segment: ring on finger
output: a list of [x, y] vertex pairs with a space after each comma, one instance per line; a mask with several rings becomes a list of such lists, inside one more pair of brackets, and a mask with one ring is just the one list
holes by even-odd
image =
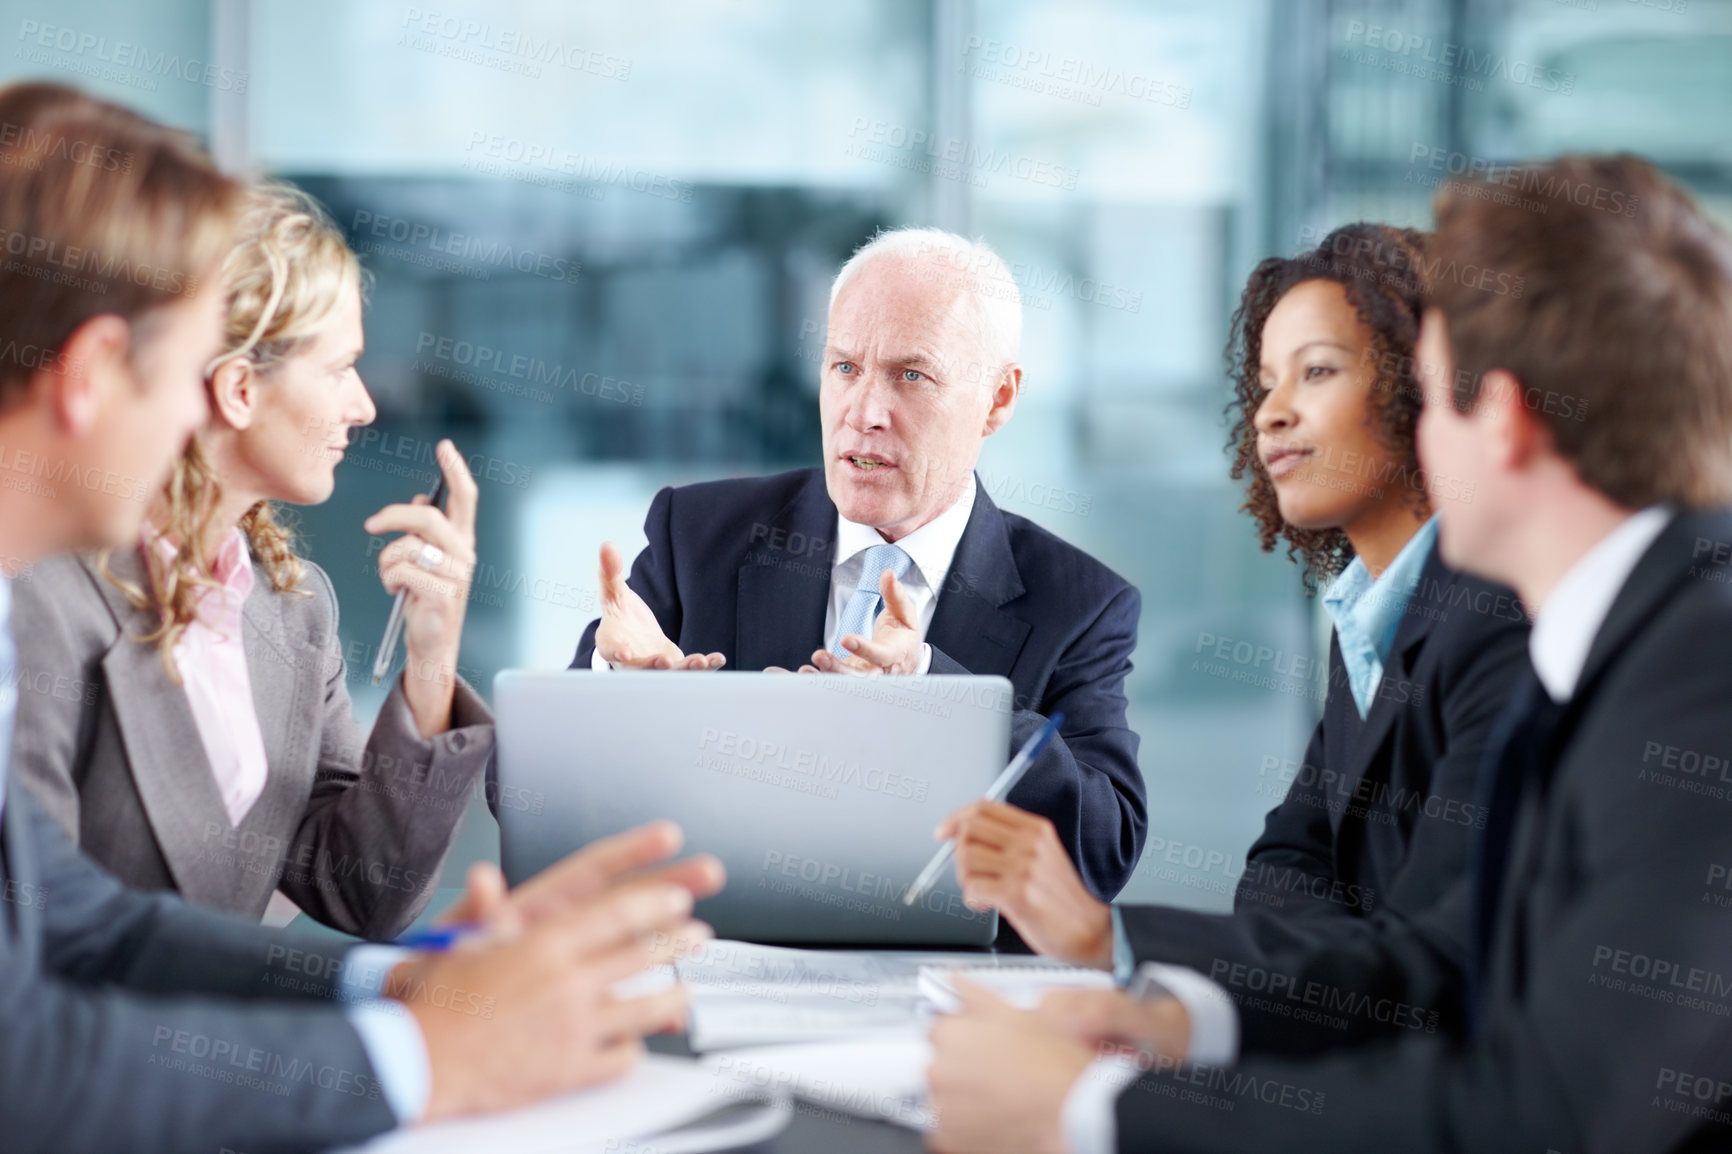
[[435, 570], [442, 564], [445, 558], [445, 553], [441, 548], [431, 543], [424, 543], [415, 560], [416, 565], [426, 570]]

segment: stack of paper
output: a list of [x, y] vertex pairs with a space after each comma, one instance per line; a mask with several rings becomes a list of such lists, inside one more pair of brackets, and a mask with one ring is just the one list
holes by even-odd
[[785, 949], [718, 940], [676, 966], [691, 994], [691, 1012], [688, 1034], [690, 1046], [699, 1053], [738, 1047], [908, 1032], [919, 1024], [916, 968], [877, 956], [855, 953]]
[[762, 1093], [745, 1081], [708, 1069], [689, 1059], [650, 1054], [626, 1078], [512, 1112], [399, 1130], [350, 1154], [470, 1154], [482, 1150], [529, 1154], [676, 1154], [733, 1149], [764, 1140], [783, 1129], [792, 1113], [789, 1092]]
[[677, 966], [691, 993], [690, 1045], [705, 1056], [704, 1066], [754, 1094], [791, 1094], [812, 1109], [883, 1119], [919, 1130], [931, 1130], [932, 1117], [924, 1080], [931, 1056], [926, 1034], [931, 1014], [957, 1008], [950, 975], [960, 973], [1019, 1005], [1033, 1006], [1045, 990], [1058, 987], [1111, 987], [1111, 976], [1026, 957], [1007, 962], [984, 956], [791, 950], [719, 940]]
[[757, 1047], [709, 1055], [703, 1061], [705, 1067], [737, 1084], [742, 1090], [765, 1094], [791, 1094], [816, 1109], [890, 1121], [913, 1129], [932, 1130], [934, 1119], [927, 1093], [925, 1078], [932, 1051], [923, 1031], [905, 1030], [898, 1036], [782, 1046]]
[[919, 969], [918, 990], [922, 1003], [941, 1013], [955, 1013], [961, 1005], [953, 984], [956, 975], [986, 989], [1020, 1009], [1035, 1009], [1048, 991], [1059, 989], [1112, 989], [1115, 985], [1112, 975], [1100, 970], [1051, 964], [1025, 963], [993, 966], [946, 967], [924, 966]]

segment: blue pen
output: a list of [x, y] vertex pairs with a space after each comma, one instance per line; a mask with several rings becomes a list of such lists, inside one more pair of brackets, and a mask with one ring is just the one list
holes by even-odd
[[[985, 801], [1003, 801], [1015, 786], [1044, 747], [1057, 733], [1064, 719], [1062, 711], [1055, 711], [1041, 728], [1031, 736], [1005, 769], [989, 787], [984, 796]], [[945, 842], [917, 878], [903, 899], [905, 906], [912, 906], [926, 889], [934, 882], [956, 850], [955, 840], [951, 839]]]
[[446, 926], [411, 932], [400, 937], [393, 944], [408, 949], [427, 952], [444, 952], [465, 938], [482, 932], [483, 927], [474, 923], [456, 923]]

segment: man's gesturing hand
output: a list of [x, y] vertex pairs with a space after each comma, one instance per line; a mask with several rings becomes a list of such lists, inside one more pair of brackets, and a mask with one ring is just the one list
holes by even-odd
[[809, 665], [802, 667], [802, 672], [837, 672], [863, 674], [914, 674], [920, 666], [924, 647], [919, 635], [917, 614], [907, 591], [888, 568], [880, 577], [880, 593], [885, 606], [878, 616], [870, 640], [853, 633], [843, 636], [840, 643], [853, 654], [843, 660], [823, 648], [815, 652]]
[[666, 637], [653, 613], [639, 595], [627, 585], [625, 565], [618, 550], [612, 543], [604, 543], [600, 552], [600, 571], [602, 618], [595, 637], [596, 650], [613, 666], [646, 669], [682, 669], [701, 670], [718, 669], [726, 662], [722, 653], [686, 655]]
[[1049, 820], [1001, 802], [977, 801], [952, 813], [935, 832], [938, 840], [956, 839], [956, 871], [966, 904], [977, 909], [998, 908], [1033, 950], [1078, 964], [1111, 970], [1113, 962], [1113, 936], [1110, 908], [1088, 892]]
[[641, 1054], [643, 1034], [680, 1027], [686, 1014], [686, 991], [678, 985], [640, 997], [615, 998], [612, 985], [647, 969], [657, 937], [696, 940], [708, 931], [688, 919], [694, 899], [687, 889], [666, 882], [624, 886], [583, 907], [554, 914], [512, 941], [470, 942], [443, 954], [421, 954], [393, 970], [384, 992], [405, 1004], [421, 1029], [429, 1059], [432, 1085], [424, 1121], [508, 1109], [625, 1074]]
[[482, 926], [493, 937], [508, 938], [560, 915], [579, 909], [619, 885], [664, 882], [685, 888], [697, 900], [719, 892], [725, 882], [725, 869], [714, 856], [702, 855], [663, 865], [683, 845], [683, 832], [671, 821], [657, 821], [596, 841], [540, 872], [509, 892], [497, 865], [478, 862], [469, 872], [464, 896], [440, 916], [438, 924], [472, 924]]

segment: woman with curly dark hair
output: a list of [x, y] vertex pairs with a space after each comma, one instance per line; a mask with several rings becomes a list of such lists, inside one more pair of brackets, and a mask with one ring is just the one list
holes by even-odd
[[[1084, 1035], [1138, 1040], [1169, 1058], [1219, 1065], [1242, 1051], [1309, 1052], [1409, 1030], [1458, 1027], [1459, 989], [1404, 989], [1399, 954], [1430, 950], [1466, 964], [1467, 854], [1473, 831], [1484, 823], [1475, 778], [1494, 720], [1526, 659], [1527, 619], [1511, 592], [1446, 568], [1436, 552], [1432, 502], [1473, 498], [1445, 478], [1421, 476], [1413, 444], [1421, 393], [1414, 354], [1428, 278], [1456, 274], [1427, 262], [1425, 234], [1371, 223], [1337, 229], [1303, 256], [1265, 259], [1252, 273], [1234, 318], [1229, 346], [1232, 477], [1249, 480], [1245, 505], [1266, 551], [1284, 541], [1334, 621], [1322, 715], [1302, 762], [1263, 757], [1256, 788], [1285, 794], [1247, 854], [1231, 914], [1101, 903], [1083, 889], [1049, 823], [1007, 805], [981, 803], [954, 829], [959, 875], [969, 904], [1000, 909], [1035, 950], [1128, 975], [1141, 962], [1172, 997], [1132, 999], [1116, 991], [1071, 991], [1042, 1007]], [[1300, 1014], [1325, 996], [1341, 1012]]]
[[1308, 588], [1335, 577], [1357, 556], [1375, 578], [1424, 524], [1431, 513], [1414, 447], [1414, 428], [1421, 404], [1414, 354], [1423, 302], [1426, 234], [1384, 225], [1354, 224], [1333, 231], [1317, 249], [1295, 258], [1268, 258], [1252, 273], [1233, 319], [1227, 357], [1235, 395], [1229, 406], [1233, 479], [1250, 478], [1244, 509], [1252, 515], [1265, 551], [1284, 539], [1289, 554], [1301, 562]]

